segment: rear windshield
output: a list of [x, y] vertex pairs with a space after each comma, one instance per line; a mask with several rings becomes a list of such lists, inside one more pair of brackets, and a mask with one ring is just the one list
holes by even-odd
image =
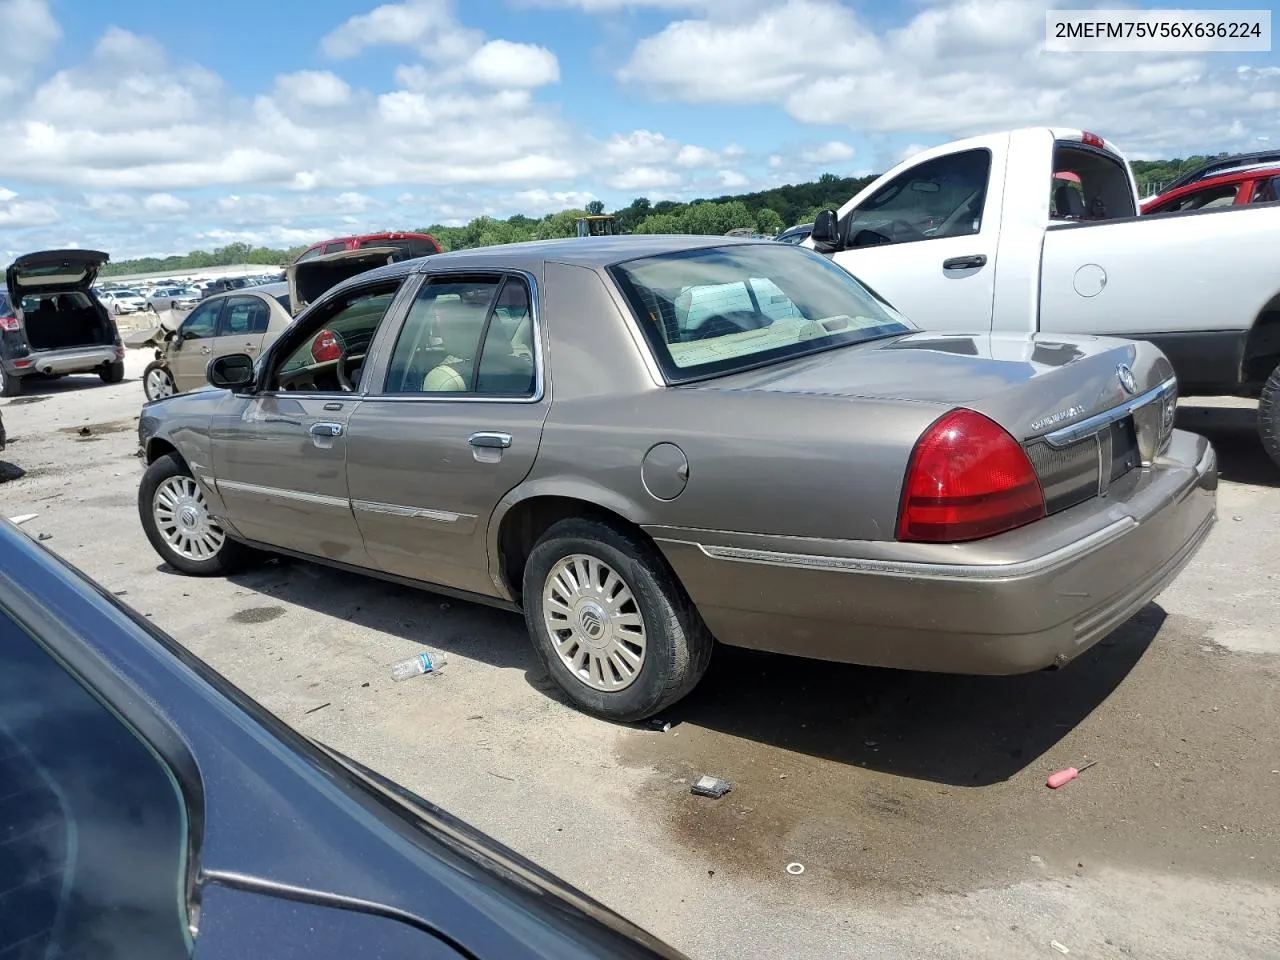
[[1050, 219], [1062, 221], [1097, 221], [1137, 216], [1137, 212], [1127, 169], [1117, 158], [1105, 152], [1080, 144], [1060, 141], [1055, 148], [1053, 173], [1050, 197]]
[[439, 250], [426, 240], [416, 239], [382, 240], [365, 240], [360, 244], [360, 248], [381, 247], [387, 247], [394, 248], [405, 253], [403, 259], [410, 259], [435, 254]]
[[915, 330], [911, 323], [840, 268], [819, 255], [784, 244], [769, 243], [718, 247], [676, 252], [630, 261], [610, 268], [667, 379], [674, 382], [735, 372], [765, 363]]
[[274, 297], [284, 308], [287, 312], [291, 312], [291, 301], [288, 293], [282, 293], [274, 296]]

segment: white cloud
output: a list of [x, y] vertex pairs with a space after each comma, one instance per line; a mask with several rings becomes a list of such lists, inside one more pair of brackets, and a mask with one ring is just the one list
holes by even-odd
[[560, 77], [558, 60], [554, 54], [545, 47], [494, 39], [478, 49], [471, 57], [467, 64], [467, 74], [480, 83], [493, 87], [505, 89], [535, 87], [557, 83]]
[[185, 212], [191, 207], [189, 203], [169, 193], [162, 193], [149, 194], [143, 201], [143, 210], [153, 214], [177, 214]]
[[726, 189], [740, 189], [747, 186], [751, 182], [749, 178], [740, 172], [732, 170], [722, 170], [717, 173], [720, 186]]
[[0, 102], [17, 93], [33, 68], [46, 60], [61, 37], [62, 31], [52, 14], [48, 0], [0, 0], [0, 37], [6, 38], [4, 53], [0, 60]]
[[308, 70], [282, 75], [276, 78], [276, 89], [279, 96], [291, 100], [300, 105], [319, 108], [344, 106], [352, 100], [352, 90], [346, 82], [330, 71], [316, 71]]
[[808, 162], [820, 164], [826, 163], [843, 162], [850, 160], [855, 156], [856, 150], [849, 145], [840, 141], [831, 141], [805, 153], [802, 158]]
[[42, 201], [24, 201], [11, 198], [0, 202], [0, 226], [11, 230], [51, 225], [61, 221], [61, 214], [52, 204]]
[[1280, 71], [1273, 67], [1240, 67], [1212, 58], [1183, 54], [1126, 55], [1045, 53], [1044, 48], [1044, 3], [1027, 0], [944, 0], [905, 7], [909, 18], [898, 27], [875, 29], [850, 7], [832, 0], [779, 0], [737, 9], [734, 16], [715, 6], [694, 17], [677, 20], [638, 42], [617, 76], [631, 87], [661, 98], [689, 102], [777, 105], [802, 123], [845, 126], [864, 134], [934, 135], [941, 139], [1018, 126], [1053, 123], [1095, 129], [1122, 144], [1132, 156], [1250, 147], [1258, 136], [1280, 135]]
[[473, 53], [483, 42], [483, 32], [462, 26], [456, 18], [451, 0], [407, 0], [407, 2], [384, 4], [367, 13], [353, 16], [321, 40], [323, 52], [336, 59], [347, 59], [358, 55], [369, 48], [379, 46], [408, 46], [433, 59], [461, 60]]
[[610, 186], [619, 190], [649, 190], [677, 186], [681, 181], [679, 175], [668, 168], [645, 166], [638, 166], [624, 171], [611, 178], [609, 182]]

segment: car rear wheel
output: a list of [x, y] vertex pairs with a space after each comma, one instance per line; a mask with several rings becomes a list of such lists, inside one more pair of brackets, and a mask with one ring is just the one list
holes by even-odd
[[147, 399], [152, 401], [165, 398], [173, 395], [177, 392], [176, 385], [171, 372], [162, 361], [152, 361], [145, 370], [143, 376], [144, 393]]
[[158, 458], [146, 470], [139, 488], [138, 505], [143, 528], [154, 549], [168, 564], [184, 573], [199, 576], [223, 575], [241, 567], [254, 555], [252, 549], [229, 538], [215, 519], [210, 516], [202, 489], [180, 457], [172, 453]]
[[4, 370], [2, 365], [0, 365], [0, 397], [15, 397], [20, 395], [22, 386], [21, 379], [8, 373]]
[[125, 371], [123, 361], [114, 361], [107, 364], [99, 370], [99, 376], [104, 383], [111, 384], [118, 383], [123, 380]]
[[650, 717], [689, 694], [708, 667], [714, 641], [687, 595], [656, 549], [637, 534], [596, 520], [573, 518], [554, 524], [535, 545], [526, 564], [523, 579], [524, 611], [533, 643], [547, 671], [573, 703], [585, 711], [610, 720], [629, 722]]
[[1277, 466], [1280, 466], [1280, 366], [1276, 366], [1265, 383], [1260, 394], [1257, 416], [1257, 423], [1259, 436], [1265, 451]]

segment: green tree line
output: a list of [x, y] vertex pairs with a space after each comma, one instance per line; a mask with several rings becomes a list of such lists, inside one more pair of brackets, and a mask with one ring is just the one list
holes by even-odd
[[[685, 203], [637, 198], [625, 207], [612, 211], [619, 232], [646, 234], [676, 233], [721, 235], [735, 228], [749, 228], [767, 236], [798, 223], [811, 222], [818, 211], [838, 208], [875, 178], [839, 177], [828, 172], [812, 182], [785, 185], [758, 192], [701, 199]], [[606, 212], [602, 201], [593, 201], [584, 209], [570, 209], [535, 218], [517, 214], [505, 219], [481, 216], [460, 227], [432, 224], [416, 229], [434, 236], [444, 250], [459, 250], [505, 243], [575, 236], [577, 218]], [[278, 250], [235, 243], [210, 251], [194, 251], [186, 255], [118, 261], [103, 267], [102, 276], [139, 273], [174, 272], [243, 263], [281, 266], [294, 260], [306, 247]], [[1172, 160], [1134, 161], [1131, 166], [1143, 197], [1213, 157], [1196, 155]]]

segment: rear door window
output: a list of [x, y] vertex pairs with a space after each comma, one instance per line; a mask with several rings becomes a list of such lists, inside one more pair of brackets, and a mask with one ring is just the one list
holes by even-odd
[[1209, 209], [1234, 205], [1237, 199], [1240, 187], [1237, 183], [1212, 187], [1185, 195], [1160, 206], [1158, 212], [1167, 212]]
[[1055, 147], [1053, 173], [1051, 180], [1050, 219], [1063, 220], [1096, 221], [1137, 216], [1137, 211], [1128, 171], [1124, 164], [1111, 154], [1071, 141], [1061, 141]]
[[257, 297], [248, 296], [229, 297], [221, 315], [218, 336], [237, 336], [266, 333], [269, 322], [269, 310], [265, 302]]
[[0, 611], [0, 794], [0, 956], [6, 960], [75, 960], [108, 957], [182, 958], [191, 956], [187, 914], [186, 865], [189, 828], [184, 797], [170, 768], [136, 730], [78, 680], [4, 612]]

